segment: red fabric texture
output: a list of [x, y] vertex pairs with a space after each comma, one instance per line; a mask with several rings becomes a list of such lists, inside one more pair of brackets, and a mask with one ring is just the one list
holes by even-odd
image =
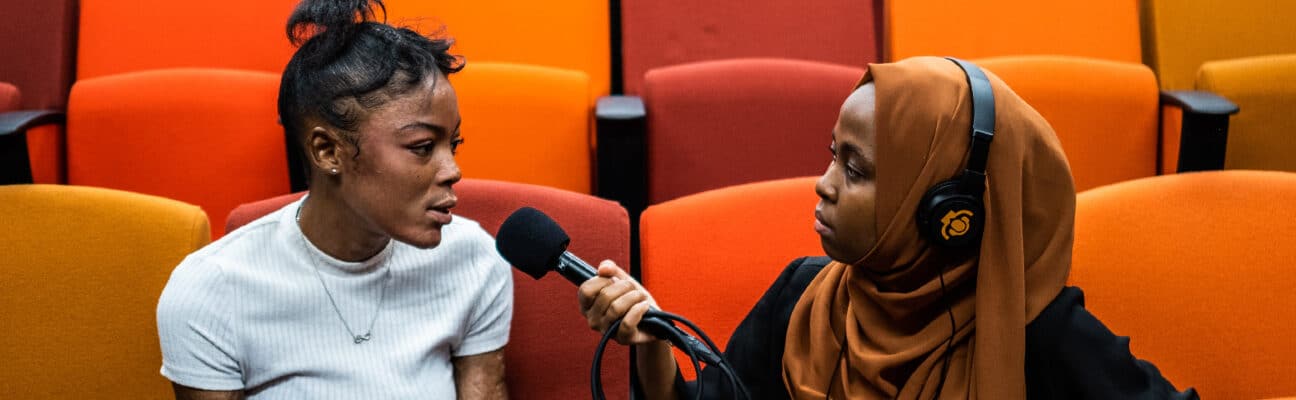
[[1257, 171], [1218, 171], [1160, 176], [1117, 184], [1084, 192], [1077, 198], [1076, 231], [1070, 283], [1086, 290], [1086, 307], [1116, 334], [1131, 337], [1130, 348], [1137, 357], [1151, 361], [1177, 387], [1195, 386], [1203, 398], [1238, 399], [1268, 398], [1296, 393], [1296, 365], [1291, 362], [1296, 353], [1289, 336], [1296, 327], [1296, 276], [1290, 269], [1296, 262], [1296, 231], [1285, 229], [1291, 199], [1296, 198], [1296, 173]]
[[875, 38], [877, 29], [875, 0], [824, 0], [809, 2], [774, 0], [760, 0], [741, 2], [673, 0], [629, 0], [621, 2], [623, 58], [625, 93], [638, 94], [643, 90], [644, 73], [656, 68], [701, 61], [754, 57], [774, 57], [809, 60], [857, 66], [878, 60], [879, 52]]
[[[575, 287], [554, 272], [537, 281], [514, 269], [514, 310], [510, 342], [506, 350], [507, 377], [510, 394], [512, 398], [567, 400], [589, 396], [589, 381], [587, 372], [600, 334], [590, 331], [575, 302]], [[465, 179], [454, 186], [460, 202], [453, 212], [476, 221], [493, 236], [505, 218], [519, 207], [528, 206], [541, 210], [558, 222], [572, 238], [570, 251], [594, 265], [605, 259], [610, 259], [623, 266], [629, 265], [629, 221], [627, 213], [619, 204], [587, 195], [542, 186], [487, 180]], [[604, 355], [603, 382], [608, 398], [629, 398], [629, 355], [626, 347], [612, 344]], [[230, 214], [226, 229], [232, 230], [300, 198], [304, 194], [297, 193], [241, 205]]]
[[77, 57], [77, 79], [81, 80], [113, 74], [152, 69], [191, 67], [228, 68], [281, 73], [294, 51], [285, 33], [285, 23], [299, 0], [237, 0], [213, 1], [138, 0], [81, 0], [79, 46]]
[[[277, 74], [245, 71], [198, 69], [178, 69], [131, 73], [80, 81], [75, 86], [69, 103], [67, 140], [69, 184], [105, 187], [172, 198], [202, 207], [213, 221], [223, 221], [229, 211], [239, 204], [289, 192], [286, 155], [283, 129], [277, 124], [276, 101], [279, 79]], [[222, 236], [221, 224], [212, 226], [212, 238]]]
[[[818, 177], [802, 177], [735, 186], [691, 195], [649, 207], [641, 218], [641, 261], [643, 282], [663, 309], [687, 317], [704, 329], [717, 345], [724, 346], [733, 331], [787, 264], [799, 256], [824, 255], [818, 236], [813, 230], [814, 210], [818, 200], [813, 188]], [[691, 377], [691, 366], [680, 365]]]
[[757, 181], [820, 174], [831, 160], [827, 149], [841, 104], [863, 74], [863, 69], [815, 62], [773, 59], [744, 59], [696, 63], [653, 70], [646, 75], [644, 95], [648, 118], [648, 147], [649, 203], [653, 204], [701, 191]]
[[0, 61], [0, 81], [9, 82], [22, 90], [24, 100], [18, 107], [24, 109], [64, 109], [73, 78], [74, 52], [77, 38], [76, 31], [77, 0], [0, 0], [0, 16], [4, 16], [0, 29]]

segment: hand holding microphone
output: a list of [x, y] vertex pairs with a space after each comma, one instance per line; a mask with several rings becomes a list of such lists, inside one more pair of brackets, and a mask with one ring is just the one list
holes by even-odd
[[584, 314], [591, 329], [602, 334], [615, 320], [623, 320], [613, 339], [624, 345], [646, 344], [660, 339], [638, 329], [638, 325], [649, 309], [659, 309], [649, 293], [627, 273], [610, 261], [604, 261], [598, 267], [597, 276], [586, 281], [579, 286], [578, 296], [580, 311]]

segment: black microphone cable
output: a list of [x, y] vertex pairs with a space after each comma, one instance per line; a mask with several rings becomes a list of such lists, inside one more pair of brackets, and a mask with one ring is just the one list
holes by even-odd
[[[730, 392], [736, 396], [741, 395], [741, 399], [751, 399], [750, 394], [737, 374], [722, 356], [720, 351], [713, 341], [695, 324], [680, 316], [666, 312], [653, 310], [646, 313], [645, 316], [652, 315], [663, 321], [660, 326], [656, 325], [641, 326], [640, 329], [666, 340], [684, 352], [700, 377], [703, 363], [719, 369], [729, 382]], [[606, 400], [602, 386], [601, 373], [602, 358], [608, 343], [620, 327], [623, 321], [617, 320], [605, 330], [595, 353], [591, 369], [591, 388], [592, 398], [596, 400]], [[674, 322], [682, 323], [703, 339], [702, 341], [676, 328]], [[696, 398], [700, 400], [705, 390], [705, 381], [699, 378]]]

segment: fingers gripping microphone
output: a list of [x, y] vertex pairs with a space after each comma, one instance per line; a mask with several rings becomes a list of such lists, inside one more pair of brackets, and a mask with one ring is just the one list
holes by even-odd
[[[496, 236], [496, 247], [499, 253], [516, 268], [537, 280], [542, 278], [552, 269], [574, 284], [580, 285], [597, 275], [596, 269], [575, 255], [566, 250], [570, 242], [569, 236], [556, 222], [539, 210], [524, 206], [511, 214], [502, 224]], [[661, 339], [667, 340], [694, 358], [700, 358], [708, 364], [720, 366], [731, 379], [731, 384], [735, 385], [733, 392], [746, 394], [746, 390], [721, 356], [719, 350], [704, 333], [689, 321], [669, 313], [654, 310], [648, 312], [638, 325], [639, 329]], [[669, 321], [680, 321], [704, 338], [705, 343], [684, 332]], [[620, 325], [619, 321], [606, 331], [600, 349]], [[596, 353], [594, 374], [597, 375], [597, 364], [602, 357]], [[595, 391], [595, 397], [599, 398], [600, 389]], [[701, 371], [694, 360], [695, 370]]]

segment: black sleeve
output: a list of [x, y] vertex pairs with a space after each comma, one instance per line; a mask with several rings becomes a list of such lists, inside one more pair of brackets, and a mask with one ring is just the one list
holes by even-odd
[[1198, 399], [1197, 393], [1191, 388], [1181, 392], [1163, 377], [1154, 365], [1134, 357], [1129, 348], [1129, 338], [1115, 335], [1084, 308], [1083, 291], [1074, 287], [1066, 287], [1027, 328], [1027, 344], [1026, 376], [1028, 397], [1034, 399]]
[[[735, 330], [725, 348], [724, 356], [746, 386], [753, 399], [789, 399], [782, 378], [782, 359], [785, 346], [785, 339], [791, 314], [805, 289], [818, 273], [829, 261], [827, 257], [802, 257], [789, 264]], [[730, 391], [728, 379], [718, 368], [707, 366], [698, 377], [705, 382], [702, 399], [737, 399]], [[694, 399], [697, 394], [696, 381], [684, 381], [677, 369], [676, 386], [680, 399]]]

